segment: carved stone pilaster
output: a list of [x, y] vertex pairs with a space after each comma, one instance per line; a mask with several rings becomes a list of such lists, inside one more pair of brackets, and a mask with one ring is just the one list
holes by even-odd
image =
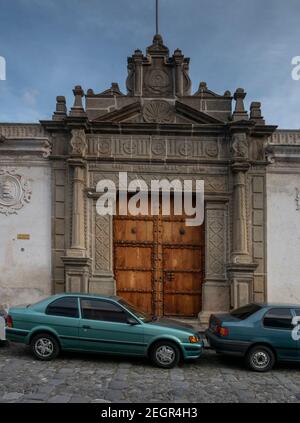
[[252, 263], [252, 258], [248, 246], [248, 233], [249, 233], [247, 213], [247, 202], [249, 199], [247, 196], [248, 172], [250, 168], [249, 157], [249, 146], [246, 132], [233, 133], [231, 148], [233, 161], [231, 167], [233, 178], [233, 205], [232, 228], [232, 241], [231, 262], [227, 267], [228, 277], [230, 284], [230, 307], [236, 308], [253, 301], [253, 295], [254, 273], [257, 267], [257, 264]]
[[84, 131], [78, 130], [73, 130], [71, 144], [72, 150], [71, 157], [68, 161], [70, 171], [72, 175], [72, 203], [71, 210], [72, 217], [71, 222], [71, 245], [62, 259], [65, 267], [65, 272], [66, 290], [70, 292], [89, 292], [89, 281], [90, 275], [91, 259], [87, 257], [86, 240], [85, 234], [86, 230], [85, 219], [85, 162], [79, 156], [83, 156], [85, 151], [84, 147], [85, 143]]
[[202, 311], [198, 316], [202, 327], [207, 326], [211, 314], [215, 312], [228, 311], [230, 304], [230, 292], [229, 285], [227, 281], [226, 269], [228, 245], [228, 208], [226, 202], [214, 201], [207, 201], [205, 213], [205, 244], [206, 248], [205, 253], [205, 282], [202, 291]]
[[233, 162], [231, 167], [233, 175], [233, 230], [232, 253], [231, 261], [234, 263], [249, 262], [248, 240], [247, 215], [247, 198], [246, 193], [247, 175], [250, 165], [248, 161], [249, 155], [249, 149], [247, 137], [245, 133], [237, 133], [232, 135], [232, 152]]

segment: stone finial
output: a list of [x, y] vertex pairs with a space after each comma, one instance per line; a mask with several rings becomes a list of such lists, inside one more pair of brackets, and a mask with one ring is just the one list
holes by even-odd
[[259, 102], [252, 102], [250, 106], [250, 119], [254, 121], [256, 124], [265, 125], [265, 121], [262, 115], [261, 108], [261, 103]]
[[52, 119], [58, 121], [58, 120], [62, 120], [67, 116], [67, 112], [66, 99], [64, 96], [57, 96], [56, 99], [56, 110], [54, 113]]
[[71, 109], [70, 116], [75, 117], [81, 117], [81, 116], [85, 117], [86, 115], [83, 105], [82, 99], [84, 95], [84, 92], [81, 86], [75, 86], [74, 90], [73, 91], [75, 98], [73, 107]]
[[247, 120], [248, 118], [248, 114], [244, 106], [244, 100], [247, 94], [244, 90], [243, 88], [238, 88], [234, 94], [234, 99], [236, 102], [235, 110], [233, 114], [233, 119], [234, 121], [243, 120]]
[[174, 58], [175, 63], [178, 64], [184, 63], [183, 62], [184, 60], [184, 56], [181, 50], [180, 49], [176, 49], [173, 56]]

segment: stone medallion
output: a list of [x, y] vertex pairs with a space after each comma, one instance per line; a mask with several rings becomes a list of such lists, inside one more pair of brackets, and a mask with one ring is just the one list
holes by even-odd
[[0, 170], [0, 213], [7, 215], [16, 214], [25, 204], [30, 202], [32, 194], [29, 182], [22, 176], [17, 174], [15, 170]]
[[143, 109], [143, 115], [145, 122], [150, 123], [173, 123], [174, 121], [174, 116], [172, 108], [168, 102], [166, 101], [152, 101], [150, 102], [145, 104], [144, 108]]

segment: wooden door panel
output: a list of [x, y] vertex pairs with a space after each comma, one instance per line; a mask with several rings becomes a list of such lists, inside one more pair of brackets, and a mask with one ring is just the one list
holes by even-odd
[[119, 295], [126, 301], [134, 305], [140, 310], [150, 314], [151, 316], [155, 313], [153, 309], [152, 296], [152, 292], [148, 293], [139, 294], [135, 292], [124, 292], [120, 291], [118, 295]]
[[189, 317], [193, 317], [197, 315], [201, 309], [201, 297], [198, 295], [187, 295], [183, 294], [173, 295], [165, 294], [164, 309], [164, 315], [169, 316]]
[[164, 269], [173, 270], [187, 270], [191, 269], [196, 271], [202, 268], [201, 252], [200, 249], [184, 248], [172, 248], [164, 247]]
[[121, 242], [127, 241], [147, 243], [148, 242], [153, 242], [153, 221], [137, 220], [115, 220], [115, 241], [123, 241]]
[[198, 245], [202, 245], [203, 240], [201, 228], [195, 227], [189, 227], [185, 225], [185, 222], [181, 222], [175, 221], [171, 222], [167, 221], [163, 221], [163, 244], [177, 244], [184, 245], [186, 244], [200, 246]]
[[152, 271], [140, 271], [132, 270], [128, 271], [124, 270], [117, 270], [118, 290], [121, 291], [125, 290], [138, 292], [142, 293], [147, 292], [152, 292]]
[[144, 269], [151, 270], [152, 256], [152, 247], [128, 246], [122, 246], [116, 245], [115, 250], [115, 270], [124, 269], [129, 269], [127, 270], [134, 269]]
[[164, 287], [165, 291], [171, 292], [172, 291], [184, 293], [187, 295], [190, 293], [194, 293], [196, 292], [201, 294], [202, 274], [201, 272], [178, 272], [164, 271]]

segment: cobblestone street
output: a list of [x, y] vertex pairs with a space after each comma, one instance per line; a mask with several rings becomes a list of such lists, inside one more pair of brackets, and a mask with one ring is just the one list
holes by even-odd
[[259, 374], [246, 371], [240, 359], [219, 356], [207, 349], [203, 358], [194, 363], [187, 363], [182, 367], [171, 370], [163, 370], [153, 367], [147, 360], [139, 359], [109, 358], [101, 356], [65, 353], [54, 362], [46, 363], [34, 360], [28, 347], [11, 343], [10, 347], [0, 348], [0, 402], [58, 402], [62, 403], [113, 402], [219, 402], [300, 402], [300, 365], [285, 364], [277, 366], [271, 373]]

